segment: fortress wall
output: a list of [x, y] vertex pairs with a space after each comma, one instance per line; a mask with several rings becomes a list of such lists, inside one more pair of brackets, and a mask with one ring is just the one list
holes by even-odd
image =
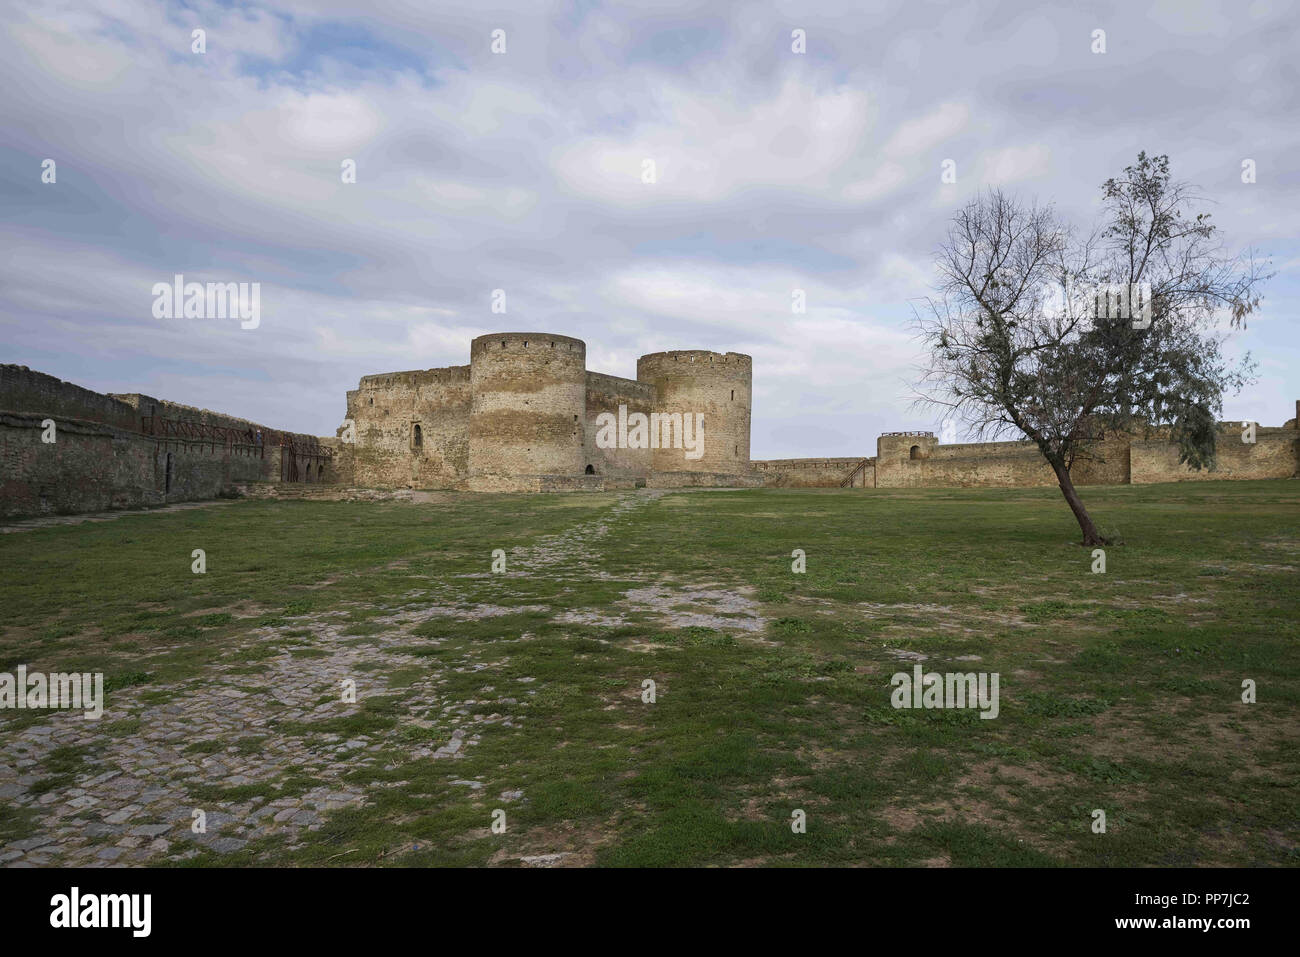
[[[243, 418], [170, 401], [139, 393], [115, 394], [114, 398], [131, 406], [142, 417], [154, 417], [229, 429], [249, 434], [250, 438], [241, 441], [256, 444], [257, 434], [261, 436], [260, 448], [255, 449], [234, 443], [224, 451], [220, 439], [215, 442], [171, 436], [153, 436], [163, 449], [174, 453], [174, 468], [184, 467], [193, 471], [194, 482], [186, 481], [182, 488], [225, 488], [233, 481], [281, 481], [282, 477], [293, 474], [303, 483], [319, 483], [337, 480], [337, 466], [316, 456], [286, 451], [279, 446], [282, 439], [304, 446], [323, 445], [332, 440], [308, 434], [285, 431]], [[283, 468], [282, 459], [291, 454], [295, 460], [295, 470], [291, 472]], [[212, 465], [213, 457], [223, 457], [227, 464], [217, 473]]]
[[[0, 413], [0, 517], [8, 518], [49, 514], [64, 514], [150, 506], [216, 497], [229, 490], [235, 481], [261, 480], [271, 459], [218, 445], [174, 441], [160, 442], [139, 433], [84, 420], [43, 413]], [[54, 443], [41, 442], [43, 419], [55, 419]]]
[[275, 431], [268, 427], [239, 417], [231, 416], [205, 409], [201, 409], [139, 393], [112, 394], [112, 398], [131, 406], [140, 417], [153, 416], [245, 431], [250, 430]]
[[[275, 431], [247, 420], [139, 394], [103, 395], [19, 366], [0, 365], [0, 515], [11, 517], [57, 513], [62, 514], [150, 506], [216, 497], [229, 491], [235, 482], [275, 480], [280, 476], [280, 449], [267, 445], [261, 448], [210, 440], [143, 434], [142, 416], [149, 415], [266, 434]], [[55, 421], [54, 443], [41, 442], [45, 419]], [[314, 461], [311, 480], [329, 479]], [[284, 432], [296, 441], [316, 441], [315, 436]], [[302, 475], [311, 457], [299, 456]]]
[[1132, 483], [1139, 484], [1180, 481], [1285, 478], [1295, 477], [1300, 466], [1299, 433], [1293, 429], [1257, 429], [1255, 444], [1242, 443], [1240, 428], [1219, 431], [1216, 444], [1217, 460], [1216, 469], [1195, 471], [1179, 463], [1178, 445], [1161, 440], [1134, 440], [1131, 447]]
[[[852, 457], [793, 459], [755, 461], [751, 463], [753, 469], [762, 475], [764, 486], [790, 488], [821, 487], [836, 488], [864, 457]], [[875, 487], [875, 468], [873, 459], [865, 470], [856, 477], [853, 487]]]
[[[835, 488], [862, 460], [859, 456], [748, 462], [752, 364], [748, 356], [697, 351], [658, 353], [640, 357], [638, 381], [586, 371], [582, 340], [537, 333], [500, 333], [473, 340], [470, 365], [366, 376], [348, 396], [346, 429], [357, 441], [284, 433], [241, 418], [139, 394], [103, 395], [17, 365], [0, 365], [0, 517], [98, 510], [212, 498], [239, 484], [280, 480], [283, 455], [297, 454], [297, 471], [304, 485], [346, 482], [372, 487], [462, 488], [519, 492], [653, 487], [755, 486]], [[1300, 436], [1293, 419], [1282, 428], [1256, 427], [1256, 443], [1242, 443], [1240, 423], [1220, 423], [1218, 468], [1196, 472], [1178, 463], [1178, 449], [1160, 429], [1135, 437], [1122, 434], [1095, 444], [1073, 465], [1076, 485], [1300, 477]], [[940, 445], [931, 433], [882, 434], [855, 487], [1021, 487], [1054, 485], [1055, 478], [1033, 444], [1025, 441]], [[596, 445], [597, 415], [617, 412], [621, 404], [631, 412], [703, 413], [706, 451], [701, 460], [687, 460], [682, 449], [601, 449]], [[265, 446], [141, 433], [145, 415], [265, 434]], [[330, 461], [280, 448], [279, 434], [299, 443], [327, 445], [336, 452]], [[56, 422], [56, 442], [40, 442], [45, 419]]]
[[[295, 453], [291, 450], [283, 447], [274, 446], [265, 450], [268, 466], [262, 477], [268, 481], [280, 481], [284, 476], [297, 475], [297, 483], [320, 484], [330, 481], [331, 466], [329, 461], [309, 454]], [[282, 458], [293, 457], [295, 467], [293, 471], [284, 471], [280, 465]]]
[[[55, 413], [0, 413], [0, 517], [8, 518], [137, 507], [161, 503], [153, 443], [137, 433]], [[56, 440], [52, 445], [41, 442], [42, 420], [46, 418], [54, 418]]]
[[542, 491], [543, 476], [534, 474], [483, 473], [469, 477], [466, 484], [467, 490], [475, 492], [502, 493], [536, 493]]
[[[539, 483], [538, 490], [542, 492], [603, 491], [611, 489], [610, 479], [604, 476], [583, 474], [574, 476], [555, 475], [539, 476]], [[626, 488], [631, 486], [631, 482], [623, 482], [618, 487]]]
[[1035, 448], [1030, 456], [1019, 452], [1000, 456], [984, 454], [967, 458], [953, 458], [910, 461], [901, 464], [905, 481], [898, 483], [905, 487], [1025, 487], [1057, 485], [1056, 476]]
[[876, 487], [967, 487], [1034, 486], [1055, 484], [1055, 476], [1034, 445], [1026, 442], [967, 443], [940, 445], [932, 434], [907, 435], [882, 435], [877, 442]]
[[[468, 471], [468, 444], [470, 403], [470, 366], [455, 366], [445, 368], [364, 376], [356, 390], [347, 393], [347, 417], [353, 428], [356, 442], [340, 443], [339, 477], [352, 484], [389, 488], [393, 487], [450, 488], [463, 480]], [[416, 447], [416, 425], [419, 429], [419, 443]]]
[[[983, 459], [998, 460], [1001, 464], [989, 466], [1002, 473], [1011, 468], [1013, 474], [1030, 476], [1031, 484], [1040, 484], [1037, 474], [1042, 466], [1050, 470], [1035, 444], [1028, 440], [934, 445], [924, 456], [931, 464], [926, 474], [938, 475], [967, 475], [977, 461]], [[1125, 436], [1089, 445], [1089, 456], [1077, 458], [1072, 470], [1072, 479], [1076, 485], [1128, 484], [1129, 480], [1129, 438]], [[1023, 470], [1015, 470], [1010, 463], [1023, 459]], [[952, 468], [941, 467], [940, 463], [952, 463]]]
[[[1031, 487], [1057, 484], [1055, 475], [1034, 444], [1028, 441], [938, 444], [932, 438], [899, 436], [881, 438], [884, 464], [877, 467], [877, 487]], [[1093, 457], [1077, 459], [1072, 470], [1072, 479], [1077, 486], [1129, 483], [1129, 439], [1123, 437], [1093, 444], [1089, 449]], [[911, 447], [917, 445], [919, 458], [912, 459]]]
[[934, 444], [928, 451], [928, 459], [966, 459], [982, 457], [1003, 457], [1008, 455], [1025, 454], [1039, 455], [1038, 449], [1031, 441], [1005, 441], [974, 443]]
[[0, 368], [0, 411], [21, 412], [51, 417], [62, 417], [101, 424], [129, 431], [139, 431], [138, 413], [132, 407], [108, 395], [100, 394], [54, 377], [18, 365], [2, 364]]
[[[1257, 428], [1255, 445], [1242, 444], [1239, 424], [1221, 425], [1218, 443], [1219, 459], [1217, 471], [1194, 471], [1178, 464], [1178, 447], [1156, 433], [1154, 438], [1143, 439], [1122, 435], [1090, 444], [1087, 455], [1078, 457], [1073, 466], [1071, 475], [1076, 486], [1224, 479], [1275, 478], [1296, 476], [1298, 467], [1297, 434], [1294, 429]], [[1055, 476], [1034, 445], [1028, 441], [940, 445], [924, 436], [882, 436], [878, 441], [876, 487], [1030, 487], [1056, 484]]]
[[651, 472], [646, 481], [646, 487], [667, 489], [680, 488], [754, 488], [761, 487], [763, 483], [762, 477], [750, 470], [738, 473], [730, 473], [673, 470]]
[[292, 442], [309, 444], [321, 442], [319, 438], [308, 433], [298, 433], [281, 430], [250, 420], [206, 409], [202, 409], [138, 393], [112, 394], [112, 398], [132, 407], [140, 417], [151, 416], [232, 429], [242, 432], [262, 432], [265, 443], [278, 444], [277, 436], [287, 436]]
[[166, 488], [166, 456], [172, 455], [172, 472], [171, 491], [162, 493], [162, 501], [169, 502], [210, 499], [229, 491], [235, 482], [264, 480], [279, 476], [279, 448], [265, 449], [262, 456], [251, 450], [230, 449], [203, 443], [170, 441], [155, 443], [154, 457], [157, 489]]
[[324, 467], [322, 484], [339, 484], [345, 478], [340, 468], [340, 462], [343, 444], [335, 437], [320, 437], [318, 441], [320, 445], [333, 450], [333, 456], [322, 463]]
[[1089, 444], [1086, 455], [1076, 458], [1071, 470], [1071, 479], [1076, 486], [1130, 484], [1131, 479], [1131, 449], [1132, 441], [1129, 436], [1121, 436]]
[[507, 332], [476, 337], [471, 344], [471, 404], [469, 418], [469, 475], [583, 474], [586, 464], [586, 393], [585, 342], [570, 337], [534, 332]]
[[654, 385], [658, 412], [704, 414], [704, 453], [699, 460], [686, 459], [682, 449], [658, 449], [651, 452], [655, 471], [689, 471], [733, 474], [750, 471], [750, 422], [752, 402], [752, 359], [749, 355], [692, 350], [655, 353], [639, 357], [637, 369], [637, 380]]
[[635, 485], [631, 478], [616, 478], [608, 476], [580, 474], [576, 475], [551, 474], [510, 475], [499, 473], [486, 473], [471, 476], [466, 484], [470, 491], [496, 493], [533, 493], [587, 491], [605, 491], [615, 489], [631, 489]]
[[651, 470], [651, 449], [637, 449], [599, 448], [596, 439], [598, 430], [597, 417], [603, 413], [609, 413], [617, 417], [620, 405], [625, 405], [628, 413], [639, 412], [648, 416], [654, 409], [655, 391], [652, 385], [641, 382], [594, 372], [586, 372], [585, 434], [583, 444], [587, 464], [592, 466], [595, 474], [615, 476], [644, 476]]

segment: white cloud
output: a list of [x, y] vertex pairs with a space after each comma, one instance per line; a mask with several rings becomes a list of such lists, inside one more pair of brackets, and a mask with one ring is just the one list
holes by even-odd
[[[1176, 172], [1203, 185], [1229, 247], [1258, 243], [1282, 265], [1244, 342], [1274, 358], [1294, 352], [1300, 184], [1287, 161], [1300, 147], [1294, 112], [1296, 25], [1280, 4], [1198, 4], [1186, 17], [1167, 4], [1146, 15], [1116, 4], [1105, 16], [1111, 53], [1087, 54], [1088, 22], [1005, 3], [995, 17], [895, 0], [866, 15], [850, 0], [769, 10], [686, 0], [639, 11], [564, 3], [439, 5], [390, 0], [230, 4], [40, 0], [0, 14], [0, 120], [7, 134], [2, 325], [7, 357], [99, 388], [141, 389], [298, 429], [333, 433], [346, 390], [364, 373], [466, 362], [470, 337], [504, 327], [550, 329], [586, 339], [591, 368], [630, 377], [638, 354], [675, 347], [745, 351], [755, 356], [755, 454], [868, 454], [876, 431], [925, 426], [905, 402], [917, 350], [906, 328], [910, 301], [930, 290], [932, 253], [957, 205], [987, 184], [1034, 194], [1081, 218], [1095, 214], [1098, 186], [1142, 149], [1172, 154]], [[263, 282], [265, 322], [257, 332], [151, 321], [147, 289], [172, 274]], [[1280, 368], [1239, 400], [1272, 423], [1300, 391], [1300, 372]], [[790, 17], [808, 30], [809, 54], [789, 52]], [[191, 27], [207, 29], [209, 54], [189, 53]], [[489, 32], [508, 29], [509, 55], [490, 54]], [[58, 185], [38, 182], [43, 157], [58, 159]], [[509, 315], [492, 315], [488, 294], [507, 288]], [[1259, 182], [1240, 184], [1240, 159], [1258, 160]], [[942, 158], [957, 160], [957, 185], [938, 182]], [[807, 314], [790, 313], [791, 289], [807, 291]], [[341, 183], [342, 159], [358, 161], [358, 183]], [[658, 183], [640, 182], [645, 158], [656, 160]]]

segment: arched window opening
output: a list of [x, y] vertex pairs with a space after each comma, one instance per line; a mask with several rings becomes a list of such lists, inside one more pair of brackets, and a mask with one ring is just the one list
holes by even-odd
[[915, 445], [910, 448], [910, 459], [916, 460], [921, 458], [920, 447]]
[[422, 448], [422, 430], [420, 424], [414, 423], [412, 431], [412, 446], [414, 449], [418, 449]]
[[592, 464], [588, 464], [585, 470], [585, 474], [591, 475], [595, 474], [594, 466]]

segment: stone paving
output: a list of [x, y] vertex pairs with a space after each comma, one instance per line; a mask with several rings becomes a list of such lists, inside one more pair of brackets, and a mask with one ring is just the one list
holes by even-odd
[[508, 574], [523, 575], [546, 571], [556, 573], [556, 577], [589, 580], [594, 577], [605, 579], [613, 576], [597, 562], [599, 540], [608, 534], [614, 521], [647, 506], [667, 494], [664, 490], [642, 490], [619, 495], [612, 507], [599, 517], [576, 525], [558, 534], [544, 537], [532, 546], [516, 548], [510, 552], [507, 566]]
[[[91, 722], [79, 711], [49, 711], [39, 722], [0, 734], [0, 802], [32, 821], [23, 838], [0, 845], [0, 865], [14, 867], [51, 865], [116, 866], [186, 860], [206, 850], [221, 855], [241, 851], [263, 838], [293, 850], [304, 833], [321, 829], [333, 811], [366, 807], [367, 791], [408, 783], [372, 781], [367, 787], [343, 779], [367, 768], [393, 770], [420, 758], [457, 762], [479, 741], [484, 726], [520, 727], [527, 719], [518, 713], [471, 714], [475, 701], [447, 701], [439, 693], [449, 671], [481, 670], [483, 664], [443, 662], [403, 653], [415, 625], [440, 617], [468, 620], [550, 609], [543, 605], [501, 606], [457, 601], [442, 593], [438, 604], [416, 604], [366, 622], [380, 626], [379, 634], [349, 635], [345, 611], [288, 618], [284, 624], [251, 629], [232, 649], [275, 649], [271, 657], [258, 656], [256, 674], [240, 661], [208, 665], [201, 678], [173, 684], [148, 683], [111, 691], [102, 718]], [[593, 544], [608, 533], [611, 522], [665, 494], [645, 491], [622, 495], [601, 516], [509, 553], [509, 575], [602, 576]], [[685, 596], [659, 584], [629, 590], [623, 605], [630, 609], [688, 601], [701, 607], [700, 619], [749, 633], [762, 626], [751, 600], [733, 593], [698, 589]], [[292, 734], [278, 729], [287, 721], [302, 726], [355, 714], [360, 705], [343, 700], [343, 681], [355, 681], [355, 703], [389, 692], [400, 696], [399, 729], [428, 729], [428, 734]], [[386, 675], [413, 666], [425, 672], [412, 684], [389, 690]], [[74, 755], [76, 771], [61, 773], [45, 765], [57, 754]], [[286, 775], [319, 783], [275, 796]], [[451, 782], [476, 792], [483, 784], [459, 777]], [[526, 860], [529, 866], [552, 866], [552, 855]], [[195, 812], [203, 812], [205, 829], [195, 830]], [[435, 726], [449, 729], [443, 739], [433, 738]], [[503, 709], [520, 702], [510, 697], [499, 699]], [[523, 793], [510, 790], [501, 799], [517, 800]], [[525, 683], [521, 696], [537, 693]]]
[[[414, 663], [429, 670], [429, 676], [406, 691], [404, 725], [431, 728], [432, 722], [419, 716], [437, 707], [438, 668], [425, 659], [395, 653], [390, 646], [411, 641], [403, 632], [367, 637], [361, 645], [344, 644], [344, 623], [299, 618], [279, 629], [258, 628], [251, 634], [259, 641], [275, 638], [280, 631], [310, 628], [326, 657], [298, 657], [286, 652], [262, 662], [269, 670], [253, 675], [235, 673], [235, 665], [211, 665], [202, 681], [170, 686], [151, 684], [117, 690], [109, 699], [111, 707], [98, 721], [87, 721], [81, 712], [51, 711], [46, 721], [5, 735], [0, 744], [0, 797], [15, 807], [36, 810], [38, 824], [30, 837], [0, 847], [0, 862], [10, 866], [137, 864], [160, 858], [183, 861], [205, 847], [222, 854], [242, 849], [253, 839], [273, 835], [292, 845], [299, 830], [318, 830], [329, 811], [365, 805], [365, 790], [339, 781], [342, 774], [392, 761], [380, 752], [404, 747], [404, 759], [456, 759], [480, 739], [474, 724], [488, 720], [445, 702], [440, 709], [462, 723], [442, 743], [410, 743], [326, 734], [305, 738], [276, 732], [275, 722], [313, 722], [354, 713], [358, 705], [343, 701], [342, 681], [353, 680], [358, 703], [387, 691], [382, 674], [357, 667], [380, 661], [386, 670]], [[213, 787], [225, 789], [276, 782], [287, 772], [309, 776], [324, 783], [299, 794], [279, 798], [254, 795], [245, 800], [205, 800], [195, 795]], [[40, 760], [56, 748], [88, 748], [88, 765], [68, 785], [33, 790], [47, 775]], [[138, 716], [139, 728], [120, 737], [106, 733], [106, 727], [131, 715]], [[171, 691], [175, 694], [162, 704], [145, 704], [141, 697]], [[194, 832], [194, 811], [205, 814], [205, 833]]]

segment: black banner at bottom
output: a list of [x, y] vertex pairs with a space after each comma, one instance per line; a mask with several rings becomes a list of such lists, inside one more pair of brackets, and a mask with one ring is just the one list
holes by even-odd
[[1293, 875], [1285, 870], [774, 870], [639, 870], [635, 871], [427, 870], [386, 868], [291, 870], [151, 869], [0, 870], [0, 908], [7, 943], [33, 938], [57, 944], [58, 938], [136, 943], [275, 944], [373, 945], [391, 933], [479, 929], [487, 943], [515, 935], [540, 941], [553, 935], [611, 933], [610, 942], [682, 929], [678, 941], [759, 936], [768, 944], [785, 929], [794, 934], [845, 929], [865, 941], [877, 933], [936, 934], [945, 947], [971, 933], [984, 943], [1109, 938], [1188, 943], [1193, 937], [1229, 947], [1261, 930], [1279, 933]]

